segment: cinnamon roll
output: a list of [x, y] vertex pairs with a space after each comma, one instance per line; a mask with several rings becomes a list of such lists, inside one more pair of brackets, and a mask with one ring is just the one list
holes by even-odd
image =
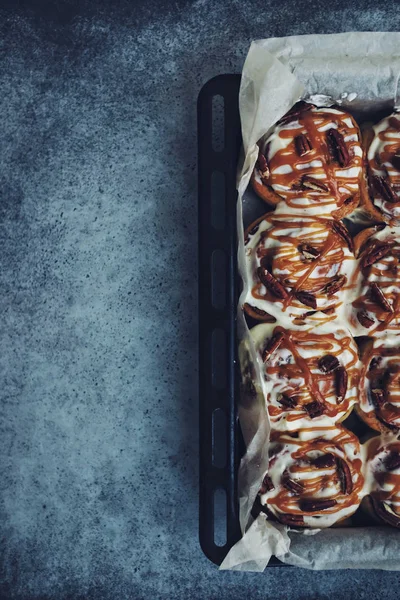
[[270, 457], [268, 471], [264, 478], [259, 494], [261, 509], [272, 519], [294, 528], [323, 528], [328, 527], [352, 515], [358, 507], [365, 493], [365, 482], [363, 472], [362, 450], [358, 439], [353, 433], [338, 425], [332, 425], [326, 428], [303, 428], [295, 432], [273, 436], [269, 452]]
[[370, 495], [363, 504], [370, 514], [381, 523], [400, 528], [400, 440], [395, 436], [378, 436], [371, 439], [366, 445], [366, 476], [369, 482], [370, 491]]
[[383, 340], [377, 339], [365, 341], [361, 351], [360, 401], [355, 411], [367, 425], [377, 431], [384, 432], [400, 433], [400, 338], [392, 337]]
[[351, 115], [334, 108], [317, 108], [311, 104], [300, 102], [279, 121], [270, 135], [259, 144], [259, 157], [252, 176], [252, 184], [255, 191], [264, 201], [273, 206], [284, 203], [298, 214], [306, 209], [308, 214], [329, 215], [339, 219], [353, 211], [360, 201], [360, 188], [365, 183], [362, 171], [363, 153], [359, 128]]
[[369, 195], [365, 196], [365, 208], [375, 220], [382, 221], [391, 224], [400, 224], [400, 114], [394, 113], [380, 122], [371, 129], [365, 132], [365, 144], [367, 148]]
[[262, 373], [261, 384], [272, 427], [277, 430], [294, 430], [300, 427], [301, 422], [306, 419], [316, 426], [325, 425], [342, 420], [348, 416], [358, 398], [359, 373], [360, 367], [357, 345], [345, 330], [326, 324], [312, 330], [292, 330], [271, 324], [259, 324], [250, 331]]
[[354, 335], [373, 335], [377, 337], [386, 337], [390, 334], [399, 333], [400, 329], [400, 228], [384, 228], [374, 227], [363, 231], [356, 236], [354, 241], [356, 253], [358, 257], [354, 280], [355, 281], [351, 295], [353, 299], [352, 308], [348, 313], [349, 327]]
[[245, 235], [246, 290], [244, 300], [244, 309], [247, 314], [260, 321], [273, 320], [271, 316], [287, 326], [293, 323], [300, 325], [308, 323], [318, 324], [335, 319], [339, 310], [343, 308], [345, 296], [351, 282], [356, 264], [352, 249], [352, 240], [345, 226], [339, 221], [314, 218], [285, 217], [267, 213], [248, 228]]

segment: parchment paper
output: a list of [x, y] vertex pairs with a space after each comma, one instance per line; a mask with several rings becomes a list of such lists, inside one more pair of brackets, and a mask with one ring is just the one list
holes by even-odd
[[[243, 234], [244, 226], [265, 212], [265, 205], [247, 188], [258, 154], [257, 142], [299, 98], [311, 99], [321, 105], [338, 104], [345, 108], [349, 106], [359, 119], [367, 118], [370, 111], [390, 110], [400, 105], [400, 33], [345, 33], [333, 35], [313, 35], [253, 41], [244, 65], [239, 98], [244, 152], [244, 157], [238, 180], [238, 226], [239, 238], [238, 261], [240, 274], [245, 280]], [[250, 512], [268, 464], [268, 451], [270, 424], [259, 382], [260, 370], [255, 373], [256, 400], [239, 405], [239, 416], [247, 451], [241, 462], [239, 473], [239, 491], [240, 521], [243, 537], [230, 551], [220, 568], [238, 570], [263, 571], [273, 554], [286, 563], [312, 569], [374, 568], [400, 571], [400, 531], [388, 527], [338, 528], [300, 533], [288, 530], [287, 526], [271, 523], [262, 513], [253, 521]], [[241, 297], [238, 308], [238, 331], [240, 340], [244, 340], [252, 363], [257, 366], [255, 351], [241, 309], [243, 302]]]

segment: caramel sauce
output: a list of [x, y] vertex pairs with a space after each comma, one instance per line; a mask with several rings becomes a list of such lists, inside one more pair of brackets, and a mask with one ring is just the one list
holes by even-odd
[[[288, 395], [296, 398], [296, 407], [292, 409], [269, 404], [268, 411], [272, 418], [277, 418], [284, 412], [287, 421], [293, 422], [304, 418], [307, 414], [304, 405], [316, 400], [324, 405], [324, 415], [336, 419], [338, 412], [346, 412], [354, 398], [348, 393], [341, 404], [326, 401], [326, 398], [333, 395], [336, 399], [335, 378], [335, 373], [323, 373], [318, 366], [318, 362], [321, 356], [328, 354], [335, 356], [341, 361], [343, 352], [347, 350], [352, 356], [351, 360], [345, 365], [349, 378], [348, 388], [357, 387], [359, 374], [356, 366], [358, 362], [358, 355], [351, 338], [346, 336], [340, 339], [336, 338], [334, 333], [326, 334], [320, 334], [309, 331], [288, 331], [278, 325], [274, 329], [273, 336], [277, 333], [284, 333], [284, 338], [278, 350], [285, 349], [291, 353], [295, 363], [272, 366], [268, 361], [265, 368], [267, 376], [273, 381], [281, 382], [283, 380], [287, 381], [287, 391]], [[305, 359], [301, 355], [300, 350], [303, 344], [313, 349], [313, 357]], [[304, 386], [291, 386], [290, 381], [304, 379]]]
[[[285, 311], [294, 300], [295, 294], [300, 290], [318, 294], [332, 279], [332, 267], [338, 265], [337, 274], [345, 260], [353, 259], [345, 256], [346, 243], [343, 238], [331, 229], [326, 219], [316, 218], [310, 221], [299, 218], [290, 222], [285, 221], [285, 215], [281, 215], [281, 220], [268, 217], [266, 220], [270, 223], [271, 227], [259, 234], [260, 240], [255, 252], [259, 258], [270, 256], [272, 273], [289, 293], [287, 298], [282, 303], [282, 310]], [[276, 302], [277, 298], [260, 283], [256, 273], [254, 273], [255, 284], [252, 288], [252, 294], [254, 298]], [[309, 244], [319, 252], [319, 256], [307, 263], [298, 247], [302, 244]], [[266, 248], [265, 243], [272, 240], [277, 243], [274, 247]], [[303, 225], [306, 229], [310, 230], [299, 236], [298, 231]], [[300, 301], [295, 300], [297, 306], [309, 310]], [[317, 268], [319, 277], [311, 277]], [[333, 306], [336, 299], [334, 294], [332, 298]], [[290, 230], [294, 231], [295, 235], [291, 234]]]
[[[400, 137], [394, 139], [392, 134], [399, 133], [400, 127], [400, 121], [392, 116], [388, 121], [388, 125], [386, 129], [378, 133], [378, 137], [381, 143], [376, 154], [369, 161], [369, 166], [372, 173], [382, 176], [382, 171], [384, 171], [384, 177], [387, 178], [398, 197], [400, 203], [399, 189], [400, 191], [400, 172], [398, 168], [394, 167], [392, 161], [395, 154], [400, 152]], [[385, 210], [391, 214], [395, 205], [385, 202]], [[384, 201], [384, 198], [374, 190], [374, 196]], [[385, 164], [389, 162], [389, 166]]]
[[[321, 436], [330, 431], [338, 432], [331, 439], [315, 438], [308, 440], [302, 440], [288, 436], [282, 436], [280, 440], [296, 447], [291, 453], [292, 464], [288, 465], [288, 474], [301, 483], [304, 488], [300, 495], [294, 495], [283, 484], [278, 490], [276, 494], [267, 499], [267, 504], [273, 505], [280, 512], [300, 515], [304, 514], [299, 505], [299, 498], [318, 498], [318, 493], [329, 484], [334, 484], [330, 486], [330, 494], [325, 497], [330, 500], [334, 499], [338, 503], [334, 506], [323, 510], [323, 514], [333, 514], [342, 509], [359, 504], [359, 496], [365, 483], [362, 473], [362, 462], [359, 458], [351, 459], [346, 453], [346, 447], [349, 443], [359, 449], [360, 445], [355, 435], [339, 427], [321, 429]], [[341, 489], [337, 466], [317, 468], [308, 457], [308, 452], [319, 451], [324, 454], [332, 454], [345, 460], [349, 468], [353, 484], [352, 493], [343, 493]], [[296, 479], [296, 475], [305, 473], [310, 475], [306, 478]], [[315, 428], [302, 430], [315, 432]], [[329, 475], [321, 473], [329, 471]]]
[[[269, 184], [273, 187], [278, 194], [285, 198], [288, 206], [296, 208], [296, 197], [305, 197], [315, 200], [315, 203], [322, 207], [335, 201], [338, 209], [342, 206], [345, 200], [358, 193], [359, 184], [362, 162], [362, 156], [357, 156], [354, 151], [354, 147], [360, 147], [359, 132], [358, 127], [348, 113], [338, 114], [332, 113], [319, 109], [304, 112], [300, 115], [290, 128], [288, 123], [285, 129], [279, 131], [279, 137], [283, 140], [290, 140], [286, 148], [280, 149], [271, 157], [267, 156], [267, 160], [270, 170]], [[333, 158], [327, 142], [327, 132], [330, 124], [337, 124], [338, 130], [344, 137], [355, 136], [355, 140], [345, 142], [350, 157], [348, 166], [342, 168]], [[300, 192], [296, 191], [300, 180], [305, 175], [315, 178], [328, 188], [328, 192], [322, 193], [305, 189]], [[301, 156], [297, 153], [295, 138], [303, 133], [311, 143], [312, 149]], [[359, 171], [356, 176], [346, 177], [339, 175], [337, 172], [359, 166]], [[283, 168], [286, 164], [292, 169], [289, 173], [276, 173], [276, 169]], [[321, 166], [309, 165], [304, 168], [300, 167], [316, 160], [322, 162]], [[353, 126], [349, 127], [343, 120], [350, 119]], [[282, 190], [276, 186], [283, 186], [291, 190]], [[318, 130], [326, 127], [324, 131]]]
[[[368, 446], [367, 459], [372, 460], [377, 454], [381, 454], [379, 468], [373, 473], [378, 486], [373, 492], [374, 497], [381, 502], [385, 502], [395, 513], [400, 515], [400, 475], [387, 470], [385, 466], [385, 459], [392, 451], [400, 452], [400, 442], [394, 442], [380, 448], [380, 438], [375, 439], [370, 442]], [[381, 489], [386, 485], [394, 486], [392, 490], [387, 490]]]
[[[390, 327], [391, 330], [400, 330], [400, 295], [394, 288], [400, 289], [400, 267], [399, 263], [400, 255], [400, 245], [397, 243], [393, 245], [391, 252], [366, 269], [361, 270], [361, 264], [365, 251], [362, 254], [356, 270], [356, 278], [361, 279], [363, 292], [353, 303], [353, 307], [357, 310], [365, 309], [373, 315], [377, 323], [368, 330], [369, 334], [376, 331], [385, 331]], [[393, 309], [393, 312], [386, 311], [377, 301], [371, 293], [371, 282], [377, 283], [386, 299]]]
[[[361, 387], [361, 403], [368, 404], [373, 406], [373, 402], [371, 398], [371, 390], [376, 388], [385, 390], [386, 401], [380, 408], [374, 407], [374, 411], [379, 415], [381, 421], [390, 425], [395, 426], [400, 428], [400, 373], [399, 369], [400, 355], [400, 348], [386, 348], [381, 346], [376, 348], [372, 345], [365, 354], [362, 361], [361, 376], [361, 380], [367, 384]], [[374, 358], [381, 358], [381, 364], [372, 369], [370, 368], [371, 362]]]

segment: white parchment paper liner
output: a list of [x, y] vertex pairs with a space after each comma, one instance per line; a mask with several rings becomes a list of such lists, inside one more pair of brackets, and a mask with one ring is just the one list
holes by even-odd
[[[338, 103], [345, 108], [349, 105], [360, 114], [400, 105], [399, 79], [400, 75], [400, 33], [344, 33], [332, 35], [314, 35], [262, 40], [252, 43], [244, 65], [239, 97], [244, 153], [244, 159], [238, 181], [238, 227], [239, 239], [238, 262], [241, 276], [245, 280], [243, 233], [243, 205], [245, 194], [258, 154], [257, 142], [299, 98], [310, 98], [320, 104]], [[268, 449], [270, 425], [262, 394], [250, 405], [239, 405], [239, 416], [247, 450], [241, 462], [239, 476], [240, 521], [243, 537], [230, 551], [222, 564], [220, 569], [263, 571], [273, 554], [286, 563], [312, 569], [375, 568], [400, 571], [400, 532], [386, 527], [356, 528], [338, 528], [301, 533], [289, 531], [286, 526], [270, 523], [262, 513], [253, 521], [250, 512], [268, 464]], [[255, 384], [259, 392], [260, 366], [243, 315], [241, 297], [238, 309], [238, 331], [240, 339], [245, 341], [253, 363], [258, 367]]]

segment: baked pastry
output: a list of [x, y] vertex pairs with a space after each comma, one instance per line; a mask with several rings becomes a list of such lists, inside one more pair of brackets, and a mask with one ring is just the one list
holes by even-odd
[[360, 367], [357, 345], [345, 330], [329, 325], [323, 325], [311, 330], [291, 330], [272, 324], [259, 324], [250, 331], [262, 375], [261, 384], [272, 427], [277, 430], [294, 430], [299, 428], [304, 419], [308, 421], [311, 427], [325, 425], [345, 419], [349, 414], [358, 398], [359, 374]]
[[295, 432], [272, 436], [269, 452], [270, 457], [268, 471], [264, 478], [259, 494], [260, 507], [271, 519], [295, 528], [301, 527], [318, 528], [328, 527], [352, 515], [356, 510], [366, 492], [363, 471], [361, 444], [355, 435], [340, 425], [332, 425], [326, 428], [305, 427]]
[[358, 257], [352, 297], [352, 310], [347, 313], [349, 320], [349, 327], [354, 335], [373, 335], [377, 337], [386, 337], [390, 334], [400, 333], [400, 228], [384, 227], [373, 227], [360, 232], [354, 239], [355, 252]]
[[299, 102], [277, 124], [270, 135], [259, 143], [259, 157], [252, 176], [252, 185], [257, 194], [272, 207], [283, 203], [293, 212], [330, 216], [339, 219], [352, 212], [359, 203], [361, 186], [365, 184], [362, 170], [363, 162], [360, 129], [351, 115], [335, 108], [318, 108], [306, 102]]
[[346, 228], [341, 222], [324, 219], [300, 217], [284, 218], [274, 213], [261, 217], [247, 229], [245, 236], [245, 266], [246, 270], [244, 302], [244, 309], [247, 314], [260, 321], [269, 321], [278, 319], [280, 323], [289, 326], [293, 323], [300, 325], [309, 323], [318, 324], [335, 319], [339, 310], [343, 305], [346, 292], [352, 282], [356, 264], [352, 250], [353, 242]]
[[369, 195], [365, 196], [364, 207], [375, 220], [393, 224], [400, 224], [400, 114], [394, 113], [381, 121], [373, 127], [368, 129], [363, 133], [367, 156], [368, 166]]
[[400, 442], [396, 436], [378, 436], [371, 439], [366, 445], [366, 477], [370, 490], [370, 495], [363, 501], [363, 506], [373, 518], [384, 524], [400, 528]]
[[391, 336], [383, 340], [376, 338], [365, 341], [361, 348], [361, 360], [360, 397], [359, 404], [356, 408], [356, 412], [365, 423], [374, 430], [385, 433], [389, 432], [400, 433], [400, 338]]

